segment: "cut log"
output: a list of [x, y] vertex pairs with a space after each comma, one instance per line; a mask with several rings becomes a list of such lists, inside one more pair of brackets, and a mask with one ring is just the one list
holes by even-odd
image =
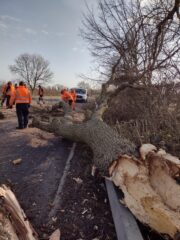
[[15, 240], [38, 240], [38, 238], [37, 234], [31, 225], [26, 216], [24, 212], [21, 208], [15, 196], [11, 190], [3, 184], [0, 188], [0, 239]]

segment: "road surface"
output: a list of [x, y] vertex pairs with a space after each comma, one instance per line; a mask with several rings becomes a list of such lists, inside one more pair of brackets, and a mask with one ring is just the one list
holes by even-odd
[[[60, 180], [63, 174], [64, 169], [72, 144], [72, 143], [59, 137], [55, 137], [53, 134], [45, 132], [35, 128], [31, 128], [22, 130], [16, 130], [17, 121], [15, 117], [15, 112], [10, 112], [10, 110], [6, 110], [5, 115], [9, 117], [0, 121], [0, 184], [6, 184], [10, 186], [15, 193], [21, 205], [31, 222], [37, 227], [46, 224], [48, 213], [52, 207], [52, 203], [54, 199]], [[14, 165], [12, 161], [17, 159], [21, 159], [21, 163], [18, 165]]]

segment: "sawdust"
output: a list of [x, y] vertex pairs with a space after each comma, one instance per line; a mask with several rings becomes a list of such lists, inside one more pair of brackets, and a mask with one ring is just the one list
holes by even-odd
[[28, 129], [19, 130], [15, 130], [9, 133], [9, 137], [25, 136], [28, 137], [29, 141], [28, 145], [34, 148], [42, 147], [51, 144], [49, 141], [56, 137], [53, 135], [55, 134], [44, 132], [41, 130], [34, 128], [26, 128]]
[[73, 121], [76, 122], [83, 122], [85, 119], [85, 114], [83, 113], [77, 113], [79, 112], [73, 114]]

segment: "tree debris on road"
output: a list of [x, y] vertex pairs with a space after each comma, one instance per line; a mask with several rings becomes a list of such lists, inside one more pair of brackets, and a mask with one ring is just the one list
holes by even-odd
[[0, 188], [0, 239], [17, 240], [38, 240], [37, 234], [31, 225], [26, 216], [24, 212], [21, 208], [15, 196], [11, 190], [4, 185], [3, 184]]

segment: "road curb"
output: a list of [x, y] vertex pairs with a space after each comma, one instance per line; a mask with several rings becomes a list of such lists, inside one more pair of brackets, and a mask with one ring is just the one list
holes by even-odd
[[112, 182], [106, 179], [105, 182], [111, 209], [112, 214], [118, 240], [143, 240], [143, 238], [140, 231], [136, 221], [135, 219], [129, 210], [122, 205], [119, 200], [113, 184]]
[[59, 207], [60, 209], [60, 202], [61, 200], [60, 195], [63, 189], [64, 184], [69, 170], [70, 168], [70, 163], [74, 155], [74, 152], [76, 147], [76, 143], [73, 143], [73, 144], [69, 153], [64, 170], [63, 174], [60, 180], [58, 188], [56, 193], [55, 196], [53, 203], [52, 202], [53, 207], [50, 212], [49, 215], [49, 224], [52, 220], [52, 217], [56, 217], [57, 211]]

